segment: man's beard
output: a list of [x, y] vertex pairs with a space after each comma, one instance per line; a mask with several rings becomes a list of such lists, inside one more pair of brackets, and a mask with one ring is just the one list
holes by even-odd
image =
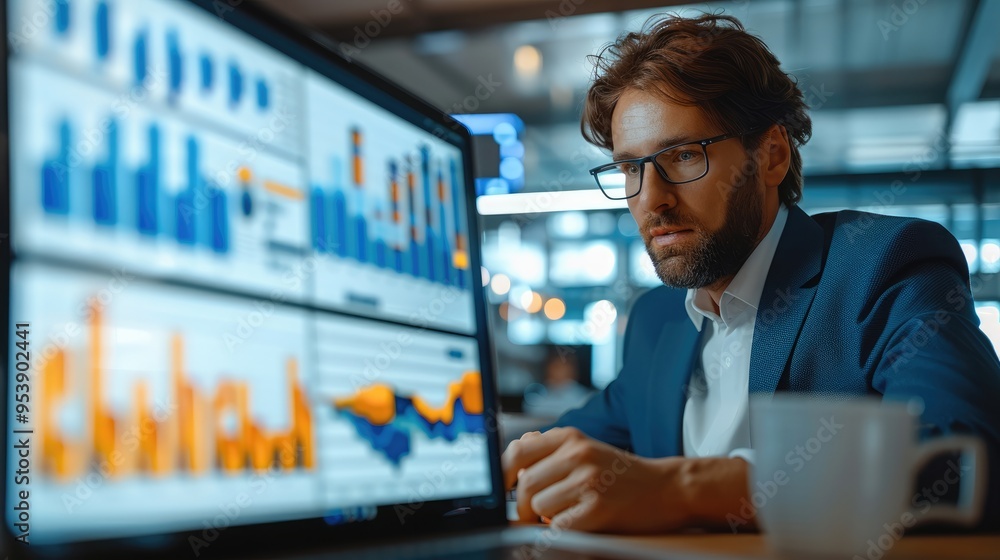
[[[700, 223], [689, 217], [666, 214], [650, 217], [643, 226], [643, 234], [647, 250], [658, 276], [664, 284], [678, 288], [697, 289], [712, 285], [725, 278], [735, 276], [756, 246], [762, 223], [762, 210], [763, 198], [756, 175], [748, 175], [734, 186], [726, 207], [725, 221], [717, 232], [707, 233]], [[692, 231], [697, 237], [694, 249], [679, 246], [654, 247], [649, 232], [651, 228], [672, 225], [696, 228]]]

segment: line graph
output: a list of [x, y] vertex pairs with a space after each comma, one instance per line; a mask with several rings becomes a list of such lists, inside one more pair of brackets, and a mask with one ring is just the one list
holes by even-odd
[[[476, 340], [400, 326], [390, 328], [369, 319], [319, 320], [316, 325], [318, 348], [316, 363], [317, 439], [323, 471], [325, 494], [332, 504], [388, 504], [409, 501], [419, 487], [424, 489], [424, 499], [486, 494], [490, 487], [484, 405]], [[428, 478], [447, 476], [447, 483], [426, 487]]]
[[334, 408], [349, 418], [362, 438], [394, 464], [398, 466], [404, 457], [411, 453], [412, 440], [411, 433], [416, 430], [431, 438], [442, 438], [448, 441], [454, 441], [463, 433], [482, 433], [484, 429], [481, 378], [479, 372], [466, 372], [460, 380], [448, 384], [447, 396], [441, 406], [435, 406], [419, 395], [398, 395], [389, 384], [377, 384], [359, 390], [356, 394], [335, 399], [333, 403]]

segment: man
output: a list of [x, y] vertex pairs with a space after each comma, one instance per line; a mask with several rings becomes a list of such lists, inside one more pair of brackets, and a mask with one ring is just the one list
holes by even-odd
[[664, 286], [650, 291], [634, 304], [625, 336], [623, 366], [618, 378], [581, 408], [566, 413], [552, 429], [513, 441], [503, 455], [506, 485], [517, 487], [517, 510], [523, 520], [543, 516], [568, 529], [649, 533], [690, 526], [753, 527], [754, 519], [732, 520], [748, 501], [748, 465], [753, 460], [748, 411], [749, 394], [788, 391], [882, 396], [888, 399], [923, 399], [923, 436], [962, 431], [979, 435], [988, 446], [990, 473], [983, 526], [1000, 527], [1000, 364], [988, 340], [978, 328], [965, 259], [955, 239], [937, 223], [848, 211], [809, 216], [796, 206], [803, 188], [799, 147], [810, 138], [811, 126], [801, 92], [766, 46], [729, 16], [707, 15], [693, 19], [671, 17], [647, 24], [642, 32], [625, 34], [596, 57], [597, 70], [583, 110], [583, 131], [588, 141], [612, 151], [613, 163], [591, 170], [606, 195], [626, 199]]

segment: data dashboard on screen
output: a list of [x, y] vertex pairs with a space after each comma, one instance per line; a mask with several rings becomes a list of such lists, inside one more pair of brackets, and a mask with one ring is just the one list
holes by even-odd
[[[8, 423], [32, 430], [32, 536], [42, 542], [192, 529], [192, 519], [214, 519], [222, 504], [240, 504], [239, 523], [322, 516], [353, 508], [422, 500], [484, 495], [491, 491], [469, 246], [468, 202], [462, 150], [195, 5], [179, 0], [12, 0], [7, 2], [11, 237], [11, 337], [31, 336], [31, 414], [22, 424], [14, 412], [15, 385], [11, 376]], [[427, 489], [426, 480], [447, 461], [456, 465], [446, 483]], [[18, 485], [6, 480], [11, 508]]]

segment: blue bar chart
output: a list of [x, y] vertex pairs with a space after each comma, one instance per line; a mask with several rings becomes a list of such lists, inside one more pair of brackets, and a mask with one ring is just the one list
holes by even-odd
[[[42, 212], [50, 227], [31, 241], [66, 256], [96, 244], [123, 243], [123, 249], [108, 253], [109, 264], [133, 264], [158, 275], [185, 275], [183, 261], [195, 256], [191, 274], [200, 279], [268, 293], [314, 255], [318, 269], [293, 285], [290, 296], [333, 308], [471, 333], [474, 329], [467, 227], [463, 218], [468, 200], [459, 149], [391, 115], [369, 101], [240, 37], [230, 42], [214, 39], [220, 30], [182, 22], [174, 15], [156, 18], [157, 9], [138, 10], [137, 4], [99, 0], [76, 0], [57, 4], [54, 22], [23, 47], [23, 61], [32, 67], [17, 76], [35, 90], [53, 92], [45, 104], [32, 104], [32, 117], [17, 115], [23, 125], [37, 128], [38, 142], [15, 149], [32, 153], [36, 166], [13, 171], [31, 188], [21, 210]], [[76, 106], [105, 107], [106, 111], [77, 116]], [[24, 0], [25, 14], [43, 0]]]
[[[183, 245], [200, 245], [221, 254], [230, 250], [229, 201], [226, 192], [202, 176], [199, 141], [192, 135], [185, 144], [187, 182], [183, 189], [173, 196], [164, 192], [161, 182], [161, 155], [159, 127], [153, 123], [148, 128], [148, 160], [134, 169], [122, 169], [119, 157], [119, 129], [116, 121], [109, 120], [105, 158], [83, 174], [91, 178], [91, 216], [95, 225], [134, 227], [136, 232], [153, 238], [163, 233]], [[42, 164], [41, 173], [42, 207], [47, 214], [64, 216], [71, 213], [69, 198], [70, 178], [68, 155], [74, 136], [73, 126], [67, 119], [58, 125], [58, 152]], [[120, 191], [134, 191], [135, 209], [119, 208]], [[123, 224], [125, 215], [133, 217]], [[160, 209], [167, 210], [161, 217]]]
[[[464, 249], [456, 241], [458, 236], [453, 225], [461, 219], [460, 194], [455, 192], [458, 184], [453, 171], [446, 175], [445, 162], [440, 162], [433, 174], [435, 181], [431, 183], [430, 152], [425, 146], [416, 160], [406, 159], [408, 192], [404, 195], [400, 185], [400, 165], [397, 159], [388, 160], [388, 197], [369, 201], [363, 179], [364, 162], [360, 153], [360, 130], [352, 131], [351, 186], [346, 194], [343, 188], [313, 186], [310, 203], [313, 248], [318, 252], [332, 254], [436, 283], [464, 288], [467, 282], [465, 261], [454, 255]], [[426, 212], [424, 220], [418, 221], [415, 206], [420, 199]], [[405, 195], [410, 210], [404, 222], [401, 206]], [[348, 215], [348, 193], [356, 202], [356, 209]], [[332, 158], [335, 175], [340, 168], [338, 159]], [[412, 179], [419, 173], [419, 183]], [[377, 231], [380, 235], [372, 236], [371, 231]]]
[[425, 135], [401, 133], [398, 124], [380, 122], [377, 112], [334, 88], [309, 80], [306, 85], [312, 117], [309, 122], [310, 170], [310, 240], [312, 252], [318, 256], [316, 300], [321, 303], [352, 308], [358, 312], [471, 332], [474, 323], [469, 295], [471, 277], [464, 220], [465, 186], [459, 171], [461, 154], [451, 146], [428, 139]]
[[55, 12], [54, 22], [56, 35], [62, 37], [68, 32], [70, 20], [70, 7], [69, 0], [56, 0], [54, 4]]
[[105, 60], [108, 58], [111, 48], [110, 15], [111, 9], [107, 1], [99, 1], [95, 9], [94, 20], [95, 54], [99, 60]]
[[13, 7], [16, 19], [30, 18], [38, 13], [52, 13], [38, 32], [18, 38], [18, 51], [61, 68], [70, 68], [89, 79], [97, 77], [123, 93], [116, 108], [122, 117], [133, 104], [162, 101], [172, 108], [188, 112], [192, 117], [214, 121], [252, 136], [267, 129], [266, 136], [254, 141], [291, 151], [298, 150], [298, 121], [291, 117], [294, 101], [299, 98], [299, 69], [284, 63], [280, 55], [224, 27], [220, 29], [197, 19], [180, 24], [178, 12], [196, 13], [196, 8], [187, 6], [147, 6], [144, 10], [138, 3], [103, 0], [26, 0]]
[[[65, 77], [43, 68], [12, 65], [12, 75], [39, 91], [73, 91], [73, 98], [53, 98], [44, 103], [32, 103], [12, 116], [13, 125], [34, 130], [31, 141], [11, 148], [18, 164], [11, 171], [20, 188], [14, 192], [14, 207], [28, 219], [23, 224], [30, 230], [20, 237], [31, 248], [67, 258], [94, 258], [93, 247], [115, 247], [95, 254], [109, 266], [124, 266], [158, 276], [187, 278], [270, 294], [290, 272], [300, 266], [310, 248], [307, 228], [308, 210], [302, 170], [292, 160], [262, 151], [248, 155], [239, 141], [218, 132], [161, 116], [158, 111], [134, 106], [123, 119], [114, 110], [114, 97], [98, 88], [71, 84]], [[287, 298], [305, 298], [305, 284], [282, 288]], [[106, 110], [81, 111], [73, 107], [77, 103]]]

